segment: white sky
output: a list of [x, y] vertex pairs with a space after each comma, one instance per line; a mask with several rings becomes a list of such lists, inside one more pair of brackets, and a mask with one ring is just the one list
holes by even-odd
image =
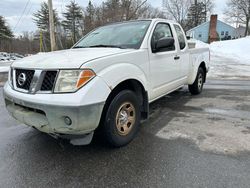
[[[32, 31], [36, 30], [36, 26], [32, 19], [32, 14], [37, 11], [40, 7], [40, 3], [44, 1], [42, 0], [0, 0], [0, 15], [5, 17], [12, 30], [17, 34], [18, 32], [19, 34], [25, 31]], [[223, 20], [223, 14], [226, 4], [226, 0], [214, 0], [215, 4], [215, 8], [213, 13], [219, 15], [219, 19]], [[53, 4], [54, 8], [56, 8], [59, 14], [65, 10], [64, 8], [66, 4], [67, 4], [71, 1], [69, 0], [53, 0]], [[162, 4], [162, 0], [148, 0], [148, 1], [152, 6], [161, 8]], [[74, 0], [82, 6], [86, 6], [88, 4], [89, 0]], [[22, 14], [23, 11], [27, 2], [29, 2], [25, 12], [22, 18], [18, 24], [19, 19]], [[97, 5], [99, 4], [104, 0], [92, 0], [93, 3]]]

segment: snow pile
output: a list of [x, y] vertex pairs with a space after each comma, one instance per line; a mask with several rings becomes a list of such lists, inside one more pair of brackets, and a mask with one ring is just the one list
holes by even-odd
[[195, 40], [196, 46], [195, 44], [196, 48], [205, 48], [203, 47], [209, 48], [210, 46], [210, 45], [201, 41], [197, 40]]
[[224, 57], [231, 60], [239, 62], [241, 64], [249, 64], [250, 66], [250, 37], [245, 37], [247, 38], [243, 38], [234, 40], [225, 41], [213, 42], [210, 46], [211, 55], [214, 56], [220, 57]]
[[[237, 40], [222, 41], [214, 42], [207, 46], [210, 48], [211, 56], [210, 66], [211, 68], [208, 74], [208, 77], [218, 79], [222, 79], [220, 78], [227, 79], [242, 79], [249, 80], [250, 78], [250, 37], [245, 37], [247, 38], [235, 39]], [[203, 45], [202, 42], [198, 42], [198, 46], [197, 47], [200, 45], [204, 47], [204, 43]]]

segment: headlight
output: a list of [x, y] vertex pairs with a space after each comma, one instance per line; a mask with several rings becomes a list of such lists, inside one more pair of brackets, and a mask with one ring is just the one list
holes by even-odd
[[91, 70], [87, 69], [85, 70], [61, 70], [57, 78], [55, 87], [54, 92], [74, 92], [86, 84], [92, 79], [95, 77], [95, 73]]

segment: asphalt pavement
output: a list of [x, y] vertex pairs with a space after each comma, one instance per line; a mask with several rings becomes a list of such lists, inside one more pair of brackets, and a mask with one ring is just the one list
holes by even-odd
[[22, 125], [11, 118], [5, 110], [2, 95], [2, 88], [0, 88], [0, 176], [0, 188], [25, 187], [131, 187], [198, 188], [208, 187], [215, 188], [250, 187], [250, 81], [209, 80], [206, 85], [202, 94], [198, 96], [191, 96], [186, 87], [163, 98], [150, 105], [150, 119], [142, 123], [140, 132], [134, 141], [125, 147], [117, 149], [110, 148], [101, 140], [97, 138], [88, 146], [74, 146], [64, 141], [60, 141], [40, 132]]

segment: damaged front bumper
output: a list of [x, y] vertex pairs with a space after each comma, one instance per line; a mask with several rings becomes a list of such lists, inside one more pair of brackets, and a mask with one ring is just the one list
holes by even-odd
[[[94, 104], [90, 104], [82, 106], [71, 106], [63, 105], [65, 101], [61, 101], [61, 105], [54, 105], [42, 103], [26, 101], [16, 97], [14, 93], [15, 91], [11, 91], [5, 88], [4, 91], [4, 96], [7, 110], [15, 119], [27, 125], [35, 128], [41, 131], [49, 134], [53, 134], [58, 136], [63, 135], [84, 135], [92, 132], [98, 127], [100, 119], [104, 104], [104, 102]], [[4, 87], [9, 87], [8, 85]]]

